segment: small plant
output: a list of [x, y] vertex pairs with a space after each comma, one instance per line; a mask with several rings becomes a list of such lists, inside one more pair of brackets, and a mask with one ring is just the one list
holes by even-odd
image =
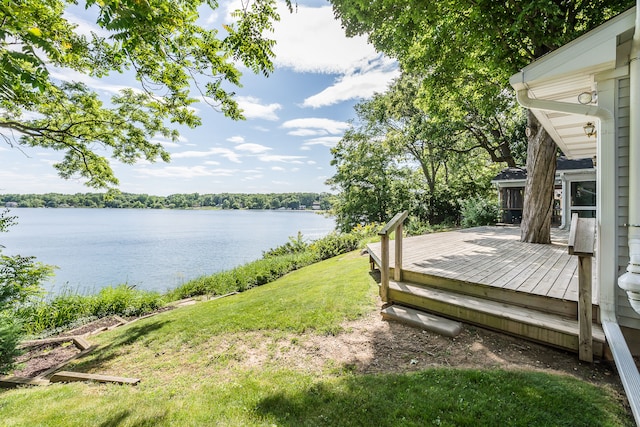
[[406, 234], [410, 236], [414, 236], [432, 233], [434, 229], [429, 222], [430, 221], [420, 219], [419, 217], [414, 216], [410, 216], [405, 226]]
[[14, 359], [22, 352], [18, 349], [18, 345], [22, 337], [20, 327], [13, 318], [0, 314], [0, 374], [4, 374], [10, 371], [14, 366]]
[[461, 225], [465, 228], [478, 226], [495, 225], [498, 220], [500, 210], [497, 201], [483, 198], [478, 196], [462, 201], [462, 210], [461, 208], [462, 217]]

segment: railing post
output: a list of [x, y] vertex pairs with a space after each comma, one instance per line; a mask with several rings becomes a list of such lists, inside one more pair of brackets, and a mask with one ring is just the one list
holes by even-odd
[[382, 229], [379, 233], [381, 241], [381, 264], [380, 268], [381, 276], [380, 297], [383, 302], [389, 302], [389, 296], [390, 264], [389, 255], [390, 244], [389, 237], [392, 231], [395, 231], [394, 280], [399, 281], [402, 276], [402, 245], [403, 221], [408, 217], [408, 210], [395, 215]]
[[578, 313], [579, 335], [578, 351], [580, 360], [589, 362], [593, 362], [592, 311], [592, 258], [594, 253], [595, 233], [595, 219], [591, 218], [579, 218], [576, 212], [572, 216], [570, 233], [568, 247], [569, 254], [578, 256]]
[[402, 245], [403, 241], [403, 225], [401, 221], [395, 229], [395, 244], [394, 281], [402, 281], [402, 269], [403, 249]]

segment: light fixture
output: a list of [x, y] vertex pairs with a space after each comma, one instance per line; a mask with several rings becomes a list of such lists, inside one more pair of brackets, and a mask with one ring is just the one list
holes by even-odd
[[532, 129], [528, 126], [526, 126], [525, 130], [525, 134], [528, 138], [531, 137], [532, 133]]
[[589, 137], [589, 138], [596, 135], [596, 128], [593, 122], [587, 122], [583, 127], [583, 129], [587, 137]]
[[578, 101], [579, 103], [584, 105], [589, 104], [596, 102], [597, 98], [597, 94], [595, 91], [589, 92], [586, 91], [581, 93], [578, 96]]

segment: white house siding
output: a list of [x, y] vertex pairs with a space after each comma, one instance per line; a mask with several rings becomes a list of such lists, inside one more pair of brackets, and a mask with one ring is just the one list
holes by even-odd
[[[616, 123], [616, 140], [617, 144], [616, 151], [616, 178], [618, 183], [617, 206], [617, 234], [618, 248], [617, 252], [618, 260], [618, 275], [625, 274], [629, 259], [626, 224], [628, 220], [629, 193], [628, 189], [629, 183], [629, 128], [629, 78], [618, 79]], [[623, 326], [640, 329], [640, 316], [631, 308], [625, 292], [616, 286], [617, 292], [617, 311], [619, 324]]]

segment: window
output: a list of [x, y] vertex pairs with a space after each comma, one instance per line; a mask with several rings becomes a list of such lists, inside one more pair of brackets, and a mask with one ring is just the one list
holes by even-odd
[[571, 214], [578, 213], [580, 217], [587, 218], [596, 218], [596, 182], [594, 181], [571, 182]]

